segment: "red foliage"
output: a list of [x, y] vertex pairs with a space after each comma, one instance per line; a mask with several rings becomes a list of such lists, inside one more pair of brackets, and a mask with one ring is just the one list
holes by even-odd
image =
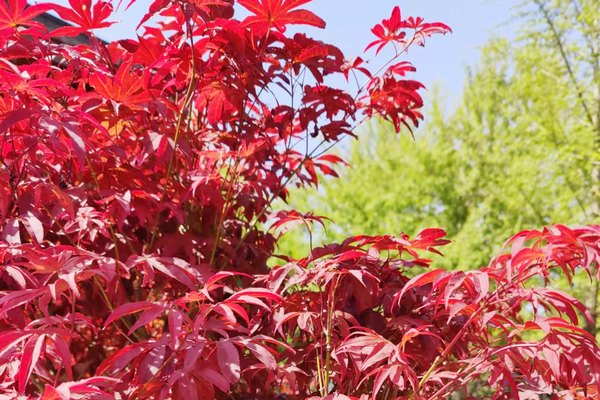
[[[424, 255], [447, 243], [442, 230], [429, 228], [416, 237], [361, 236], [314, 250], [305, 258], [268, 270], [278, 236], [294, 225], [323, 221], [321, 217], [293, 212], [273, 212], [273, 200], [287, 197], [286, 185], [318, 184], [318, 172], [331, 175], [343, 161], [326, 150], [353, 131], [358, 116], [381, 116], [399, 127], [415, 125], [421, 118], [420, 83], [403, 79], [414, 68], [397, 58], [409, 45], [422, 43], [425, 36], [450, 30], [443, 24], [401, 17], [399, 9], [374, 29], [378, 48], [392, 43], [398, 50], [384, 72], [372, 75], [360, 58], [347, 62], [339, 49], [301, 34], [285, 35], [288, 24], [326, 25], [316, 14], [301, 8], [308, 0], [239, 0], [251, 14], [243, 20], [235, 19], [233, 0], [154, 1], [143, 21], [160, 14], [160, 28], [147, 27], [139, 39], [103, 44], [92, 30], [110, 25], [111, 3], [72, 0], [69, 8], [45, 4], [27, 8], [24, 1], [0, 1], [0, 397], [54, 399], [227, 399], [392, 399], [441, 399], [475, 381], [488, 385], [494, 399], [551, 393], [561, 398], [594, 396], [600, 377], [600, 352], [594, 338], [577, 326], [579, 316], [590, 317], [578, 300], [551, 288], [531, 288], [532, 280], [546, 281], [560, 271], [570, 277], [580, 267], [592, 274], [600, 259], [600, 226], [572, 230], [561, 226], [538, 232], [522, 232], [510, 241], [511, 251], [492, 261], [488, 267], [468, 273], [432, 269], [416, 276], [410, 269], [430, 266]], [[330, 75], [347, 77], [358, 70], [367, 80], [356, 96], [326, 84]], [[73, 25], [50, 33], [31, 18], [51, 8]], [[58, 36], [88, 34], [89, 45], [69, 46], [56, 41]], [[539, 331], [540, 341], [527, 340], [527, 331]]]

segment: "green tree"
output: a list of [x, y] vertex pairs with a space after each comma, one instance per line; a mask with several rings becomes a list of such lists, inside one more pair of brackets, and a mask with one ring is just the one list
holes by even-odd
[[[522, 8], [527, 28], [518, 42], [495, 38], [483, 48], [479, 64], [468, 71], [463, 94], [458, 106], [449, 113], [442, 111], [443, 99], [437, 95], [428, 116], [429, 124], [412, 139], [396, 135], [384, 124], [366, 127], [365, 139], [349, 146], [345, 155], [352, 168], [344, 171], [342, 179], [326, 181], [318, 190], [295, 195], [295, 207], [331, 217], [335, 223], [314, 234], [313, 243], [336, 241], [349, 234], [368, 233], [413, 234], [425, 226], [442, 226], [456, 242], [448, 247], [443, 262], [448, 268], [470, 268], [484, 264], [503, 245], [497, 238], [508, 237], [521, 229], [538, 228], [553, 223], [576, 225], [598, 221], [598, 170], [600, 125], [600, 85], [598, 43], [600, 1], [533, 0]], [[295, 233], [283, 242], [282, 251], [293, 253], [309, 243], [305, 234]], [[592, 291], [580, 286], [588, 295], [588, 304], [594, 312], [597, 308], [598, 288]]]

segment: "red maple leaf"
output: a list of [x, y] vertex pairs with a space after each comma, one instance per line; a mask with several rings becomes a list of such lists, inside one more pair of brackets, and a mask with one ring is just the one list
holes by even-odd
[[7, 0], [0, 2], [0, 29], [11, 28], [15, 28], [21, 25], [29, 26], [38, 29], [43, 30], [45, 29], [42, 24], [31, 20], [34, 19], [33, 18], [47, 11], [51, 8], [49, 4], [44, 4], [28, 6], [26, 0]]
[[272, 25], [281, 32], [285, 31], [286, 25], [295, 24], [311, 25], [320, 28], [325, 28], [326, 24], [322, 19], [312, 12], [308, 10], [296, 8], [311, 1], [312, 0], [240, 0], [237, 2], [255, 15], [247, 17], [244, 21], [244, 25], [251, 26], [259, 33], [265, 33]]
[[57, 29], [52, 32], [52, 36], [74, 36], [91, 31], [91, 30], [105, 28], [110, 26], [114, 23], [106, 20], [113, 13], [113, 8], [110, 2], [104, 1], [98, 1], [92, 7], [92, 0], [69, 0], [70, 7], [65, 7], [58, 5], [52, 5], [53, 10], [57, 12], [61, 18], [76, 25], [63, 27]]
[[[405, 48], [414, 43], [419, 45], [423, 45], [426, 37], [429, 37], [435, 34], [444, 34], [452, 31], [449, 26], [439, 22], [427, 23], [420, 17], [409, 17], [403, 20], [400, 9], [397, 5], [393, 10], [389, 19], [384, 19], [381, 23], [374, 26], [372, 32], [378, 39], [370, 43], [365, 50], [366, 51], [372, 47], [377, 46], [376, 54], [389, 43], [396, 43]], [[407, 37], [407, 30], [414, 30], [412, 37]]]
[[95, 94], [112, 101], [115, 106], [122, 104], [131, 109], [139, 109], [140, 104], [151, 101], [152, 97], [149, 92], [145, 90], [142, 78], [132, 71], [132, 61], [127, 61], [122, 64], [114, 77], [110, 77], [100, 73], [94, 74], [90, 77], [90, 84], [95, 88]]

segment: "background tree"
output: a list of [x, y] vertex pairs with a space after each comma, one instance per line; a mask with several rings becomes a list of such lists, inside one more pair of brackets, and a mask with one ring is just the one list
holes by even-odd
[[[340, 180], [326, 180], [319, 189], [293, 196], [293, 206], [330, 217], [336, 223], [327, 225], [327, 231], [317, 231], [312, 241], [318, 244], [320, 239], [339, 240], [346, 233], [404, 232], [413, 233], [426, 226], [444, 227], [455, 242], [448, 246], [440, 262], [450, 268], [466, 268], [471, 265], [484, 265], [502, 246], [501, 238], [516, 230], [554, 223], [580, 224], [598, 221], [597, 204], [598, 200], [597, 163], [599, 158], [600, 80], [598, 73], [599, 1], [536, 1], [523, 4], [520, 11], [525, 28], [519, 41], [494, 39], [483, 48], [479, 64], [468, 71], [463, 95], [458, 106], [447, 113], [442, 108], [443, 98], [436, 94], [426, 128], [417, 133], [415, 142], [405, 137], [395, 137], [383, 123], [367, 127], [367, 140], [350, 144], [348, 160], [351, 168], [344, 170]], [[284, 253], [307, 245], [306, 235], [297, 233], [281, 242]], [[591, 292], [586, 284], [579, 288], [597, 317], [598, 286]]]

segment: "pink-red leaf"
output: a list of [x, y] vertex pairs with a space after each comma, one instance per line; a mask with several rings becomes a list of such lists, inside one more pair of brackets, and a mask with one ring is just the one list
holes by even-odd
[[312, 12], [304, 9], [296, 9], [300, 6], [308, 3], [312, 0], [238, 0], [239, 4], [249, 10], [253, 15], [246, 18], [243, 22], [246, 26], [251, 26], [260, 33], [265, 33], [269, 28], [274, 27], [280, 31], [284, 32], [287, 25], [294, 24], [310, 25], [320, 28], [325, 28], [326, 24], [322, 19]]
[[24, 347], [17, 377], [18, 385], [18, 389], [20, 393], [24, 393], [26, 385], [36, 364], [39, 360], [46, 336], [47, 335], [41, 334], [41, 335], [32, 337], [28, 340]]
[[239, 354], [234, 344], [229, 341], [222, 340], [217, 342], [216, 345], [217, 355], [219, 367], [223, 375], [231, 385], [239, 380], [241, 371], [240, 360]]
[[404, 286], [400, 292], [396, 295], [394, 299], [395, 303], [399, 303], [406, 292], [412, 289], [434, 283], [438, 279], [447, 275], [448, 275], [448, 272], [442, 269], [435, 269], [425, 273], [417, 275], [408, 281]]
[[95, 1], [92, 7], [92, 0], [69, 0], [70, 7], [66, 7], [58, 5], [52, 5], [52, 9], [58, 13], [61, 18], [76, 25], [77, 26], [67, 26], [56, 29], [52, 33], [53, 37], [68, 36], [76, 36], [82, 33], [88, 33], [94, 30], [109, 27], [113, 23], [106, 20], [113, 13], [113, 8], [110, 2], [101, 0]]
[[116, 320], [121, 318], [126, 315], [132, 314], [138, 312], [156, 308], [157, 306], [156, 304], [146, 301], [141, 301], [137, 302], [133, 302], [125, 304], [121, 306], [114, 310], [104, 323], [104, 328]]

